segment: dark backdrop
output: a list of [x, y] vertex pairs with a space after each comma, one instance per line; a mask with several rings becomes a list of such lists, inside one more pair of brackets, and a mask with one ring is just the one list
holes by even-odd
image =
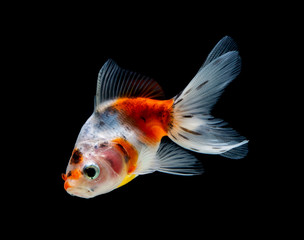
[[[227, 17], [215, 22], [213, 18], [187, 17], [183, 14], [165, 18], [159, 22], [153, 21], [158, 18], [156, 13], [149, 21], [142, 21], [146, 16], [142, 13], [130, 21], [126, 21], [127, 16], [116, 19], [115, 15], [104, 18], [85, 18], [80, 11], [70, 17], [58, 12], [48, 13], [45, 17], [43, 12], [32, 18], [20, 19], [15, 24], [13, 48], [17, 50], [13, 58], [20, 71], [18, 86], [22, 93], [22, 111], [18, 111], [26, 122], [22, 155], [19, 161], [24, 177], [17, 182], [21, 189], [17, 193], [22, 202], [21, 209], [28, 211], [19, 215], [26, 217], [31, 214], [50, 232], [54, 229], [83, 229], [89, 233], [108, 230], [109, 225], [130, 235], [140, 230], [156, 235], [159, 229], [196, 234], [212, 227], [215, 233], [229, 231], [236, 234], [242, 229], [247, 230], [247, 234], [256, 229], [265, 229], [268, 217], [273, 213], [270, 199], [273, 189], [273, 180], [264, 174], [268, 166], [267, 149], [262, 143], [266, 137], [261, 127], [267, 125], [269, 120], [261, 117], [267, 111], [271, 110], [269, 101], [265, 101], [265, 83], [268, 79], [266, 62], [270, 59], [263, 54], [271, 42], [269, 35], [272, 23], [265, 24], [237, 14], [232, 18]], [[167, 98], [173, 97], [185, 87], [196, 73], [215, 44], [226, 35], [231, 36], [237, 43], [242, 61], [242, 70], [240, 75], [228, 86], [213, 110], [213, 115], [226, 121], [243, 136], [250, 140], [248, 156], [240, 160], [233, 160], [218, 156], [194, 154], [204, 164], [205, 172], [202, 176], [186, 177], [155, 173], [139, 177], [125, 186], [114, 191], [88, 200], [70, 196], [64, 190], [61, 175], [65, 170], [80, 128], [93, 111], [93, 102], [98, 71], [109, 57], [115, 60], [120, 66], [154, 78], [163, 88]], [[47, 220], [56, 218], [52, 224]]]

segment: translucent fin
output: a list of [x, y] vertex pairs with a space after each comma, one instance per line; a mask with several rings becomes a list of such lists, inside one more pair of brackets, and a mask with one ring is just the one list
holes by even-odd
[[207, 65], [215, 59], [226, 53], [230, 51], [238, 51], [238, 48], [236, 44], [232, 38], [228, 36], [226, 36], [220, 40], [209, 54], [206, 60], [200, 69], [201, 69]]
[[135, 72], [130, 71], [120, 68], [113, 60], [109, 59], [103, 66], [100, 71], [98, 75], [97, 87], [96, 92], [96, 98], [95, 105], [98, 106], [102, 102], [107, 100], [114, 99], [120, 97], [134, 97], [157, 98], [162, 98], [164, 94], [162, 89], [156, 81], [152, 79], [139, 74]]
[[241, 60], [239, 54], [235, 51], [225, 53], [225, 54], [215, 59], [207, 65], [199, 70], [199, 71], [188, 85], [176, 100], [176, 103], [179, 103], [180, 106], [186, 106], [187, 110], [193, 113], [192, 109], [197, 113], [201, 113], [208, 114], [213, 106], [214, 105], [226, 86], [239, 74], [241, 67]]
[[203, 173], [203, 168], [201, 163], [192, 155], [173, 143], [161, 143], [159, 148], [156, 153], [152, 148], [146, 147], [144, 148], [139, 157], [138, 167], [134, 173], [139, 175], [151, 173], [155, 171], [178, 175], [186, 175], [184, 176], [198, 175]]
[[158, 160], [156, 155], [157, 149], [147, 146], [144, 145], [140, 152], [139, 156], [138, 157], [138, 161], [136, 171], [135, 169], [134, 174], [142, 175], [154, 172], [158, 170], [160, 166], [160, 164]]
[[159, 148], [157, 152], [157, 158], [160, 163], [160, 167], [158, 171], [171, 174], [188, 176], [195, 175], [201, 175], [204, 171], [202, 165], [194, 156], [178, 146], [172, 143], [162, 143]]
[[[248, 146], [246, 145], [248, 144], [243, 144], [238, 147], [232, 149], [222, 154], [221, 155], [228, 158], [235, 159], [240, 159], [247, 155], [248, 151]], [[249, 141], [245, 142], [247, 143]]]
[[175, 97], [173, 117], [173, 123], [168, 135], [174, 142], [183, 147], [196, 152], [211, 154], [220, 154], [226, 157], [237, 159], [244, 157], [247, 153], [247, 140], [231, 128], [225, 128], [226, 124], [223, 120], [214, 118], [210, 114], [211, 109], [214, 105], [226, 86], [239, 74], [241, 67], [241, 60], [237, 51], [228, 51], [237, 48], [231, 38], [225, 36], [215, 47], [211, 52], [203, 66], [181, 94]]
[[128, 174], [123, 180], [116, 188], [118, 188], [122, 186], [123, 186], [131, 181], [136, 177], [138, 176], [134, 174]]

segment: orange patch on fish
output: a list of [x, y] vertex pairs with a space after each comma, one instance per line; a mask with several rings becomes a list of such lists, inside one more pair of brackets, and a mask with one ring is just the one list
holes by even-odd
[[167, 100], [158, 100], [143, 98], [121, 98], [116, 100], [113, 107], [122, 112], [134, 122], [135, 127], [139, 128], [145, 135], [145, 139], [141, 139], [145, 142], [152, 142], [156, 143], [160, 141], [162, 137], [167, 135], [170, 123], [172, 122], [172, 106], [174, 101], [173, 99]]
[[132, 173], [136, 168], [138, 157], [138, 153], [137, 151], [132, 144], [131, 144], [126, 140], [122, 138], [117, 138], [111, 141], [117, 144], [115, 146], [122, 154], [126, 155], [126, 159], [128, 166], [128, 174]]
[[80, 170], [79, 169], [75, 169], [71, 171], [71, 176], [67, 178], [70, 178], [75, 180], [79, 179], [82, 174]]
[[61, 175], [63, 180], [66, 181], [67, 177], [67, 175], [63, 173]]
[[66, 190], [72, 186], [68, 183], [68, 182], [67, 180], [64, 184], [64, 189]]
[[64, 185], [64, 189], [66, 190], [71, 187], [70, 183], [66, 180], [73, 179], [71, 180], [76, 180], [80, 178], [82, 174], [80, 170], [79, 169], [75, 169], [71, 171], [67, 174], [69, 175], [63, 174], [62, 173], [62, 178], [65, 182]]

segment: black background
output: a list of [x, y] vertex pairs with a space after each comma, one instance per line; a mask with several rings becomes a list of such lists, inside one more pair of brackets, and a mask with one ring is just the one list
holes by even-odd
[[[269, 162], [265, 140], [267, 133], [265, 129], [270, 119], [260, 117], [272, 110], [272, 98], [267, 98], [265, 82], [270, 85], [273, 80], [268, 78], [273, 67], [269, 65], [269, 56], [271, 52], [272, 32], [276, 25], [275, 21], [261, 21], [264, 12], [251, 12], [247, 9], [235, 10], [219, 18], [220, 13], [208, 15], [207, 12], [192, 15], [190, 10], [171, 11], [167, 9], [160, 13], [156, 11], [148, 14], [143, 11], [137, 11], [119, 14], [112, 10], [105, 18], [105, 8], [100, 12], [87, 12], [80, 7], [77, 11], [68, 8], [63, 10], [57, 9], [48, 13], [44, 7], [38, 12], [17, 19], [11, 30], [11, 53], [8, 61], [13, 63], [15, 67], [9, 76], [13, 79], [18, 75], [18, 95], [22, 97], [22, 103], [13, 119], [22, 124], [22, 143], [19, 150], [13, 147], [13, 151], [20, 152], [18, 165], [22, 173], [21, 178], [17, 180], [18, 190], [13, 192], [18, 194], [20, 212], [16, 213], [20, 222], [30, 216], [50, 233], [62, 230], [75, 233], [97, 234], [108, 233], [117, 234], [121, 232], [129, 236], [137, 236], [141, 230], [147, 235], [156, 236], [162, 231], [167, 234], [190, 234], [194, 236], [203, 235], [206, 230], [216, 235], [220, 233], [251, 236], [268, 227], [268, 220], [275, 213], [272, 195], [276, 187], [273, 179], [269, 174]], [[208, 54], [219, 40], [226, 35], [231, 36], [237, 43], [242, 61], [242, 70], [240, 75], [228, 86], [213, 110], [213, 115], [226, 121], [243, 136], [250, 140], [248, 156], [240, 160], [233, 160], [218, 156], [194, 154], [204, 164], [205, 172], [202, 176], [186, 177], [155, 173], [139, 177], [125, 186], [114, 191], [88, 200], [70, 196], [64, 190], [61, 175], [65, 170], [80, 128], [93, 111], [93, 102], [98, 71], [109, 57], [115, 60], [121, 67], [135, 71], [154, 78], [163, 88], [167, 98], [171, 98], [181, 91], [189, 82], [203, 63]]]

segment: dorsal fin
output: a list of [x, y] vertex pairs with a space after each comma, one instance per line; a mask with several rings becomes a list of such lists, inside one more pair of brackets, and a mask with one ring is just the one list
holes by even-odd
[[154, 80], [148, 77], [142, 75], [135, 72], [120, 68], [111, 58], [103, 66], [98, 75], [95, 104], [97, 106], [104, 101], [121, 97], [142, 97], [147, 98], [160, 99], [164, 96], [163, 91], [159, 84]]

